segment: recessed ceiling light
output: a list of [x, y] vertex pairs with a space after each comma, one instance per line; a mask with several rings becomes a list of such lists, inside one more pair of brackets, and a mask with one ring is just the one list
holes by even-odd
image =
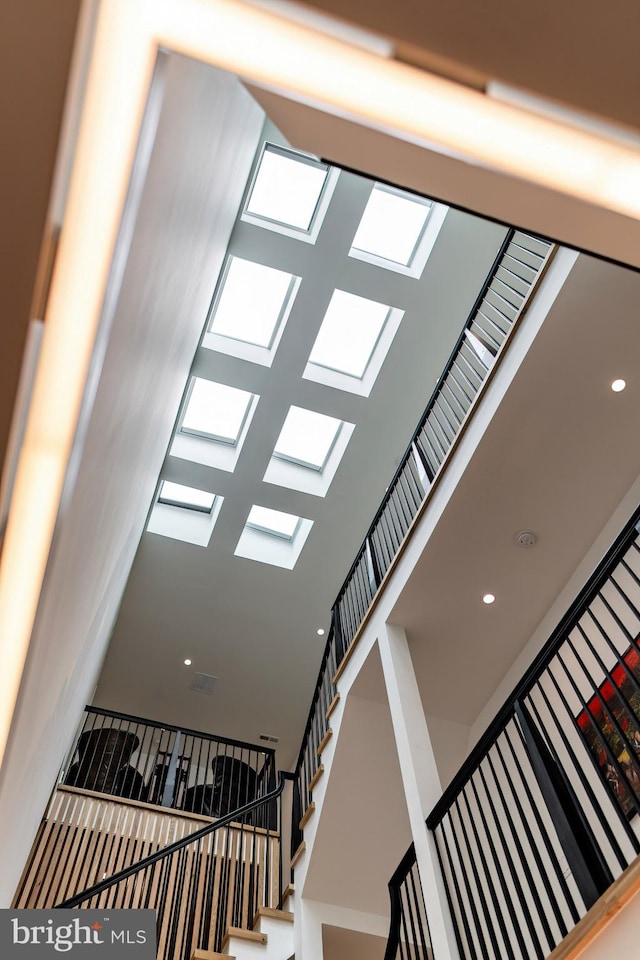
[[210, 513], [215, 500], [215, 495], [203, 490], [168, 481], [163, 481], [158, 498], [158, 503], [181, 507], [206, 513]]
[[302, 231], [309, 231], [328, 173], [328, 167], [317, 161], [271, 145], [267, 145], [262, 156], [261, 162], [246, 209], [249, 214], [287, 225]]
[[371, 193], [352, 244], [352, 248], [401, 265], [409, 266], [426, 223], [431, 207], [430, 203], [399, 192], [377, 183]]
[[495, 601], [495, 597], [492, 593], [488, 593], [484, 595], [482, 599], [485, 604], [491, 604]]
[[315, 470], [322, 471], [344, 421], [296, 406], [291, 406], [274, 449], [274, 456]]
[[620, 392], [624, 390], [626, 386], [626, 381], [623, 379], [617, 379], [612, 382], [611, 387], [612, 391], [616, 392]]
[[317, 631], [317, 635], [322, 636], [325, 634], [325, 630], [321, 628], [320, 627]]
[[212, 333], [261, 347], [270, 348], [296, 279], [290, 274], [262, 264], [231, 256], [221, 290], [214, 309], [213, 321], [209, 329]]
[[292, 540], [299, 526], [301, 519], [300, 517], [272, 509], [254, 505], [249, 514], [246, 525], [260, 532], [286, 540]]
[[238, 441], [254, 395], [245, 391], [201, 378], [193, 378], [189, 397], [180, 428], [183, 432], [234, 445]]
[[340, 290], [335, 290], [333, 294], [309, 358], [309, 362], [361, 379], [365, 373], [373, 352], [390, 312], [390, 306]]
[[189, 666], [192, 664], [192, 660], [187, 658], [187, 659], [184, 660], [184, 665]]

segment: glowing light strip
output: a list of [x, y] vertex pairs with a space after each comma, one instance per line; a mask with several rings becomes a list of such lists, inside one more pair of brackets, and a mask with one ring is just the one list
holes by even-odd
[[235, 0], [102, 0], [65, 219], [46, 315], [46, 327], [0, 565], [0, 763], [3, 756], [38, 603], [76, 425], [157, 48], [161, 45], [236, 73], [253, 82], [403, 138], [640, 219], [640, 157], [636, 151], [494, 101], [474, 91], [354, 47]]

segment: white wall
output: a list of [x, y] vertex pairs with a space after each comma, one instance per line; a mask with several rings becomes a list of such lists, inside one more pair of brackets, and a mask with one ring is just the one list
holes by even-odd
[[[167, 70], [164, 106], [121, 288], [112, 291], [116, 312], [104, 318], [84, 411], [86, 433], [78, 438], [56, 533], [0, 783], [0, 906], [9, 906], [59, 767], [85, 704], [94, 686], [166, 451], [175, 415], [211, 297], [211, 280], [219, 271], [262, 125], [262, 114], [236, 80], [181, 58], [172, 58]], [[187, 108], [196, 101], [209, 115], [209, 124], [193, 123], [194, 112]], [[180, 238], [172, 248], [167, 237]]]

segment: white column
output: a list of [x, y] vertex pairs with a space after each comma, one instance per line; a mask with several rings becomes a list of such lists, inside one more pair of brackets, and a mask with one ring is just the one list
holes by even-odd
[[426, 905], [432, 949], [438, 960], [460, 960], [433, 837], [426, 827], [425, 818], [441, 795], [442, 789], [405, 632], [401, 628], [386, 624], [378, 639], [381, 659], [409, 818]]

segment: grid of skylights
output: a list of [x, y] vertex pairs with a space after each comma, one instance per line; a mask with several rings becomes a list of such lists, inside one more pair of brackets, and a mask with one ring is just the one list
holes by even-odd
[[228, 444], [235, 445], [242, 431], [253, 397], [251, 393], [215, 382], [195, 377], [192, 381], [187, 403], [180, 428], [182, 432]]
[[310, 231], [329, 172], [329, 167], [313, 159], [267, 143], [264, 150], [245, 210], [250, 215], [304, 232]]
[[317, 471], [322, 471], [333, 448], [343, 422], [335, 418], [292, 405], [288, 413], [274, 450], [274, 456]]
[[181, 507], [205, 513], [210, 513], [215, 500], [215, 494], [166, 480], [162, 482], [158, 498], [158, 502], [163, 504]]
[[384, 185], [376, 184], [372, 191], [352, 244], [352, 253], [359, 251], [377, 258], [408, 267], [411, 263], [426, 226], [431, 207], [431, 202], [401, 193]]
[[213, 308], [213, 317], [209, 330], [215, 334], [268, 349], [272, 346], [278, 327], [283, 318], [297, 279], [290, 274], [258, 263], [232, 256], [229, 260], [223, 282]]
[[328, 307], [309, 359], [310, 362], [353, 377], [362, 378], [366, 370], [390, 311], [390, 306], [340, 290], [335, 290]]
[[301, 523], [301, 517], [255, 505], [251, 509], [247, 521], [246, 526], [257, 531], [283, 540], [292, 541]]

